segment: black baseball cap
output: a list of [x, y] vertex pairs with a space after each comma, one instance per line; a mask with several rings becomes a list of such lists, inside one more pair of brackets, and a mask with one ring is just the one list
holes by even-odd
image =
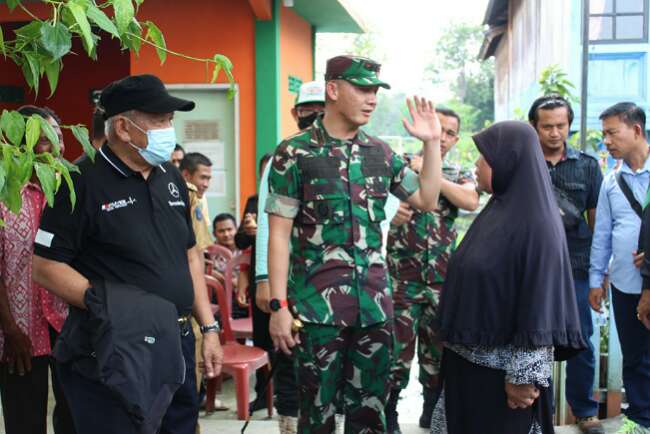
[[175, 97], [168, 93], [162, 81], [154, 75], [145, 74], [125, 77], [108, 85], [102, 90], [99, 102], [104, 111], [104, 118], [107, 119], [115, 115], [131, 110], [136, 110], [148, 113], [170, 113], [176, 111], [192, 111], [195, 107], [195, 102]]

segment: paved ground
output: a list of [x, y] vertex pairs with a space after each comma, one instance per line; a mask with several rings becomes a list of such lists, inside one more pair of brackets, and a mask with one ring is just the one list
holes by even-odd
[[[222, 395], [219, 396], [230, 409], [229, 411], [216, 412], [208, 416], [201, 412], [200, 422], [202, 434], [240, 434], [244, 422], [237, 420], [234, 387], [232, 380], [227, 380], [224, 384]], [[398, 407], [400, 423], [404, 434], [427, 434], [427, 430], [419, 428], [418, 421], [420, 415], [422, 402], [420, 385], [417, 379], [417, 370], [413, 369], [409, 386], [402, 394]], [[266, 410], [257, 412], [245, 434], [274, 434], [279, 432], [276, 418], [266, 419]], [[620, 417], [605, 422], [608, 434], [613, 434], [621, 424]], [[581, 432], [575, 427], [560, 427], [556, 429], [556, 434], [578, 434]], [[0, 413], [0, 434], [5, 434], [4, 423]], [[49, 419], [51, 422], [52, 396], [50, 392], [50, 410]], [[48, 433], [53, 433], [51, 426]], [[250, 382], [254, 384], [254, 379]]]

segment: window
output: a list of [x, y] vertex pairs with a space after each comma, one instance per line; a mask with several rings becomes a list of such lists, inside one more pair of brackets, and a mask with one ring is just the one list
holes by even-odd
[[591, 43], [616, 43], [647, 42], [647, 0], [590, 0], [589, 38]]

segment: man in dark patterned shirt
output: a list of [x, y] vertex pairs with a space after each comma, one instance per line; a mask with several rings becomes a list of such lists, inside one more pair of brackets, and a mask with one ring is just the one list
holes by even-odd
[[[529, 112], [529, 121], [537, 131], [558, 201], [558, 205], [564, 215], [563, 219], [572, 267], [583, 337], [590, 347], [567, 362], [566, 398], [582, 432], [588, 434], [604, 434], [604, 429], [598, 418], [598, 402], [593, 398], [595, 362], [593, 345], [590, 340], [593, 330], [592, 318], [588, 300], [589, 290], [588, 272], [592, 235], [594, 226], [597, 201], [603, 177], [597, 160], [582, 152], [567, 146], [566, 142], [574, 114], [569, 102], [556, 94], [539, 98], [533, 104]], [[575, 224], [566, 216], [570, 214], [575, 214]]]
[[[394, 349], [391, 373], [391, 394], [386, 407], [388, 434], [398, 434], [400, 430], [397, 420], [396, 404], [401, 390], [407, 387], [411, 365], [418, 340], [419, 381], [423, 386], [424, 401], [420, 427], [429, 427], [434, 406], [436, 401], [440, 355], [436, 342], [433, 324], [439, 298], [439, 292], [444, 281], [448, 261], [455, 244], [457, 234], [454, 225], [460, 208], [472, 211], [478, 207], [479, 198], [472, 175], [443, 161], [443, 179], [441, 185], [441, 193], [437, 209], [431, 212], [412, 211], [407, 203], [402, 203], [398, 213], [392, 222], [388, 239], [388, 264], [392, 282], [394, 306]], [[460, 117], [451, 110], [439, 108], [437, 112], [442, 126], [441, 145], [442, 159], [459, 141]], [[421, 165], [421, 156], [409, 157], [412, 169], [418, 172]]]

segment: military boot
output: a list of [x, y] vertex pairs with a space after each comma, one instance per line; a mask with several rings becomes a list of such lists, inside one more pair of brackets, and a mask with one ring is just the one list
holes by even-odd
[[419, 426], [422, 428], [430, 428], [432, 419], [432, 415], [437, 401], [438, 395], [437, 391], [430, 388], [424, 387], [423, 390], [423, 399], [424, 397], [422, 413], [419, 420]]
[[389, 398], [385, 407], [385, 413], [387, 429], [387, 434], [402, 434], [398, 421], [398, 413], [396, 409], [399, 398], [400, 390], [396, 389], [391, 391]]
[[280, 415], [279, 418], [279, 426], [280, 434], [297, 434], [297, 418], [295, 417]]

